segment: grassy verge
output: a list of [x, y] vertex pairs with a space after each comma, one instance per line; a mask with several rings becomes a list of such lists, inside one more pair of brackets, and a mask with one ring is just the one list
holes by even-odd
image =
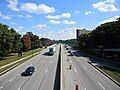
[[115, 80], [120, 83], [120, 70], [116, 70], [111, 68], [105, 67], [99, 67], [99, 68], [111, 77]]
[[5, 57], [5, 60], [1, 60], [0, 63], [0, 68], [2, 66], [13, 62], [26, 57], [33, 54], [42, 50], [43, 49], [39, 48], [37, 49], [31, 50], [27, 52], [23, 52], [23, 56], [22, 57], [18, 57], [17, 53], [16, 55], [13, 55]]
[[[18, 55], [10, 56], [5, 59], [6, 60], [0, 61], [0, 65], [2, 66], [16, 61], [19, 62], [14, 63], [5, 67], [0, 69], [0, 75], [1, 75], [7, 72], [8, 71], [9, 71], [20, 64], [28, 60], [32, 57], [37, 55], [38, 54], [33, 55], [33, 54], [41, 51], [43, 49], [39, 48], [40, 49], [36, 49], [26, 52], [23, 53], [23, 57], [18, 57]], [[22, 59], [21, 61], [20, 59], [24, 58], [30, 55], [32, 55], [32, 56], [27, 58], [23, 60]], [[17, 60], [20, 60], [19, 61]]]

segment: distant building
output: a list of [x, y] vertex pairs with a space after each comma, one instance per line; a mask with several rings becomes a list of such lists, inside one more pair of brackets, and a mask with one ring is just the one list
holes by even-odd
[[78, 41], [78, 37], [85, 33], [92, 32], [85, 29], [76, 29], [76, 37]]

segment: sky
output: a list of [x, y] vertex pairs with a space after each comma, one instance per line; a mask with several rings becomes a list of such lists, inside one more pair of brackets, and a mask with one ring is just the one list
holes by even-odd
[[76, 30], [77, 28], [91, 30], [95, 29], [98, 26], [103, 23], [108, 22], [114, 21], [117, 19], [116, 18], [120, 17], [120, 0], [0, 0], [0, 23], [6, 24], [7, 25], [12, 28], [13, 28], [19, 33], [22, 35], [23, 35], [27, 32], [33, 32], [33, 34], [37, 35], [41, 38], [48, 38], [56, 40], [62, 40], [71, 39], [75, 39], [76, 37]]

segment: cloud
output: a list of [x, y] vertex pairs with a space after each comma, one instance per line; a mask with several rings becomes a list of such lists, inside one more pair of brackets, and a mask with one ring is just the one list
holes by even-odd
[[55, 12], [55, 8], [54, 7], [50, 7], [44, 4], [41, 4], [37, 5], [34, 3], [25, 3], [21, 5], [21, 10], [31, 13], [41, 14], [45, 14], [54, 13]]
[[9, 4], [8, 3], [8, 8], [14, 11], [21, 11], [17, 8], [18, 0], [8, 0]]
[[3, 15], [0, 11], [0, 18], [8, 20], [9, 19], [10, 19], [12, 18], [8, 15]]
[[75, 24], [77, 23], [71, 20], [62, 20], [64, 21], [56, 20], [50, 20], [49, 23], [52, 24]]
[[75, 11], [75, 14], [80, 14], [80, 11]]
[[114, 12], [119, 11], [119, 9], [115, 7], [114, 2], [116, 1], [114, 0], [105, 0], [107, 1], [103, 1], [93, 4], [93, 6], [96, 10], [97, 9], [102, 12]]
[[94, 14], [96, 12], [88, 11], [87, 11], [86, 10], [85, 15]]
[[108, 19], [104, 20], [101, 22], [99, 23], [102, 24], [103, 24], [107, 22], [117, 21], [117, 17], [118, 19], [120, 16], [115, 16], [113, 17], [112, 17]]
[[77, 23], [71, 20], [69, 21], [67, 20], [63, 20], [63, 22], [61, 23], [66, 24], [75, 24]]
[[69, 13], [64, 13], [60, 15], [51, 16], [53, 15], [48, 15], [47, 18], [50, 19], [61, 19], [70, 18], [71, 16], [71, 14]]
[[76, 30], [75, 32], [76, 28], [77, 27], [70, 27], [68, 28], [59, 28], [58, 32], [55, 32], [51, 31], [41, 34], [40, 33], [40, 37], [44, 37], [57, 40], [63, 40], [72, 39], [76, 38], [76, 32], [75, 34]]
[[46, 30], [48, 28], [46, 24], [38, 24], [32, 27], [35, 29], [38, 30]]
[[60, 24], [62, 22], [58, 20], [50, 20], [50, 22], [49, 20], [50, 24]]
[[16, 15], [19, 17], [25, 17], [22, 15]]
[[27, 13], [26, 17], [29, 18], [33, 18], [33, 16], [32, 15], [28, 15]]

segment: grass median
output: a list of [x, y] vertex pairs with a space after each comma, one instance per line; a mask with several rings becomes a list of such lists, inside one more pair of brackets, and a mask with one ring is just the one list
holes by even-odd
[[120, 83], [120, 70], [117, 70], [107, 67], [102, 66], [100, 67], [99, 68], [111, 77], [115, 80]]
[[[0, 61], [0, 67], [5, 66], [3, 65], [7, 65], [11, 63], [16, 62], [16, 63], [13, 64], [5, 67], [1, 69], [0, 68], [0, 73], [6, 70], [12, 66], [16, 64], [18, 64], [16, 66], [26, 61], [32, 57], [33, 56], [36, 56], [32, 54], [34, 54], [41, 51], [42, 49], [43, 48], [39, 48], [37, 49], [31, 50], [27, 52], [23, 52], [23, 53], [22, 57], [18, 57], [18, 55], [17, 54], [13, 55], [8, 55], [10, 56], [5, 57], [5, 59]], [[31, 54], [32, 56], [25, 59], [20, 61], [19, 60], [28, 56], [30, 56]], [[17, 62], [18, 60], [20, 62]]]

